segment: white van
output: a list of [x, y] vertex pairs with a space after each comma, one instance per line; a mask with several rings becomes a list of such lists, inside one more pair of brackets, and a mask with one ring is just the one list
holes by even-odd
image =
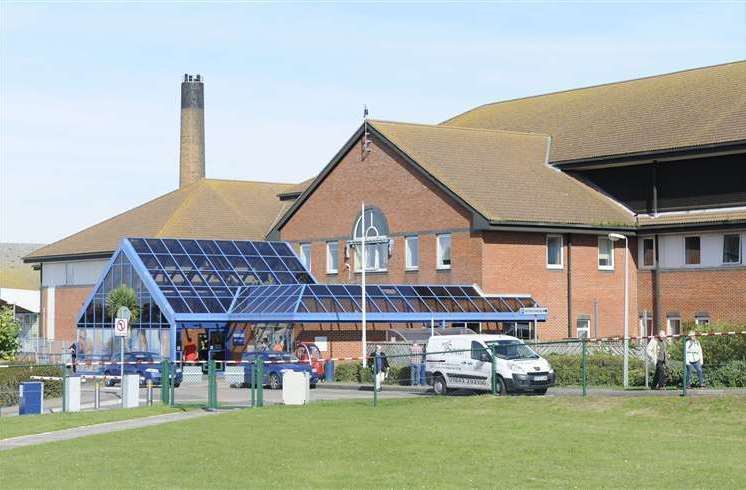
[[497, 392], [502, 395], [512, 392], [532, 392], [543, 394], [555, 383], [555, 373], [548, 361], [540, 356], [520, 339], [505, 335], [468, 335], [447, 335], [430, 337], [426, 346], [426, 375], [436, 394], [445, 394], [452, 389], [466, 389], [491, 391], [492, 357], [492, 349], [496, 351], [495, 368], [497, 376]]

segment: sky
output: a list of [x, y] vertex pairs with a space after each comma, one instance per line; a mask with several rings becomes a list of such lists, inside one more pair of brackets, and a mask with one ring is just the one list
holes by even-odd
[[579, 3], [283, 3], [16, 3], [0, 2], [0, 242], [52, 242], [178, 188], [179, 89], [184, 72], [205, 76], [206, 174], [211, 178], [288, 182], [299, 182], [319, 172], [362, 122], [363, 104], [368, 104], [371, 118], [434, 124], [484, 103], [746, 59], [746, 3], [583, 2]]

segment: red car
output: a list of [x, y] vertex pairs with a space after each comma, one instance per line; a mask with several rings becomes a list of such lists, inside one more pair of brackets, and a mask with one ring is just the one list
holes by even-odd
[[312, 373], [320, 379], [324, 379], [324, 365], [325, 361], [319, 349], [316, 344], [308, 342], [301, 342], [297, 344], [295, 351], [295, 356], [302, 362], [309, 363], [312, 369]]

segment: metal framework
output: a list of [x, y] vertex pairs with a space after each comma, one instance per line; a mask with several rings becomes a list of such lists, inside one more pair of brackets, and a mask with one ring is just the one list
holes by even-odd
[[386, 323], [504, 322], [546, 321], [545, 313], [524, 313], [521, 309], [539, 306], [530, 296], [513, 295], [507, 296], [485, 295], [476, 286], [460, 285], [369, 285], [366, 289], [364, 310], [361, 286], [356, 284], [318, 284], [287, 242], [124, 238], [79, 314], [78, 329], [88, 330], [111, 326], [112, 319], [105, 307], [107, 292], [123, 283], [136, 290], [143, 314], [132, 328], [144, 330], [169, 328], [171, 334], [158, 337], [169, 344], [170, 357], [175, 355], [176, 329], [199, 322], [217, 324], [230, 322], [279, 323], [360, 323], [364, 312], [368, 321]]

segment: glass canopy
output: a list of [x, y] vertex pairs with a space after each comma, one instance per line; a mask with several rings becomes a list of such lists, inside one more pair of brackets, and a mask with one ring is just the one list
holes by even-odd
[[[170, 323], [202, 321], [285, 322], [360, 322], [362, 318], [362, 286], [355, 284], [318, 284], [302, 264], [288, 243], [251, 241], [125, 238], [99, 282], [111, 281], [112, 272], [123, 263], [129, 264], [152, 298]], [[513, 321], [546, 320], [546, 316], [531, 297], [515, 295], [507, 296], [484, 295], [476, 286], [460, 285], [369, 285], [366, 289], [365, 310], [368, 321], [395, 323], [422, 321]], [[84, 305], [79, 322], [88, 323], [91, 300], [103, 302], [102, 293], [96, 292]], [[101, 291], [101, 283], [93, 291]]]

